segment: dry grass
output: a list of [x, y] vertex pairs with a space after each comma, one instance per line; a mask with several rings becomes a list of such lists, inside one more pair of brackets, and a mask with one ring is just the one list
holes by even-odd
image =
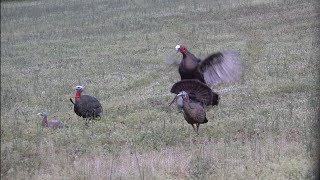
[[[1, 179], [315, 179], [317, 171], [317, 153], [319, 137], [318, 125], [319, 95], [319, 58], [317, 54], [319, 25], [316, 1], [282, 1], [278, 0], [262, 1], [190, 1], [105, 1], [101, 0], [79, 1], [43, 1], [1, 1]], [[200, 136], [196, 135], [175, 108], [168, 106], [173, 97], [169, 90], [179, 77], [176, 67], [167, 65], [164, 61], [180, 42], [197, 56], [202, 57], [217, 51], [235, 50], [240, 52], [245, 71], [241, 81], [234, 84], [221, 84], [212, 88], [223, 96], [218, 107], [207, 108], [208, 123], [200, 127]], [[104, 117], [89, 128], [84, 125], [84, 121], [75, 115], [69, 98], [74, 96], [73, 86], [79, 83], [85, 85], [85, 93], [98, 97], [104, 108]], [[37, 113], [44, 110], [48, 111], [50, 117], [59, 119], [70, 128], [56, 130], [42, 129]]]

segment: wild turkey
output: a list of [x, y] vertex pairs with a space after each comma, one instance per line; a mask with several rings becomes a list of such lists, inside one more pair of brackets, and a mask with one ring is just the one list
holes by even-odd
[[198, 102], [190, 102], [190, 100], [188, 95], [189, 94], [184, 91], [182, 91], [176, 96], [181, 96], [183, 100], [183, 112], [185, 120], [191, 125], [197, 134], [200, 134], [198, 133], [199, 125], [202, 124], [207, 123], [208, 121], [206, 117], [206, 114], [204, 109], [202, 103]]
[[206, 84], [210, 86], [217, 84], [222, 81], [228, 82], [237, 80], [240, 78], [242, 67], [238, 58], [238, 54], [234, 52], [228, 52], [222, 53], [220, 52], [212, 54], [203, 60], [196, 57], [184, 47], [180, 45], [176, 45], [175, 49], [183, 55], [182, 60], [179, 66], [179, 73], [181, 77], [181, 80], [186, 79], [197, 79]]
[[41, 112], [37, 114], [41, 117], [41, 125], [42, 127], [55, 129], [60, 128], [64, 128], [63, 124], [58, 120], [54, 119], [53, 119], [49, 121], [48, 120], [48, 116], [47, 112]]
[[98, 117], [101, 117], [103, 110], [103, 109], [100, 103], [95, 97], [87, 95], [81, 95], [81, 94], [83, 91], [84, 87], [79, 85], [75, 87], [76, 93], [75, 97], [75, 101], [74, 103], [70, 97], [70, 101], [74, 104], [74, 111], [77, 115], [86, 119], [86, 125], [89, 120], [92, 120]]
[[182, 108], [185, 120], [190, 124], [191, 124], [196, 133], [198, 134], [199, 124], [203, 124], [208, 122], [205, 111], [203, 107], [203, 105], [212, 103], [212, 98], [213, 98], [211, 89], [209, 87], [198, 80], [194, 79], [190, 80], [182, 80], [174, 84], [171, 89], [171, 92], [177, 94], [176, 98], [177, 100], [180, 96], [182, 99], [182, 104], [178, 103], [177, 104], [178, 108]]
[[[171, 89], [171, 93], [179, 94], [181, 91], [186, 91], [188, 94], [192, 102], [193, 101], [199, 101], [203, 103], [205, 104], [203, 105], [217, 105], [219, 101], [219, 95], [211, 90], [210, 87], [196, 79], [184, 79], [174, 84]], [[177, 100], [179, 100], [178, 98], [177, 96]]]

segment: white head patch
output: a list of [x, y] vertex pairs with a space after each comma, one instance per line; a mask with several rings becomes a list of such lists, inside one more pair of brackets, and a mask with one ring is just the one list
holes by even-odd
[[176, 45], [175, 50], [178, 51], [180, 51], [178, 50], [182, 47], [180, 45]]
[[77, 85], [75, 88], [77, 90], [85, 88], [84, 87], [80, 85]]
[[182, 91], [176, 96], [186, 96], [187, 94], [187, 92], [183, 91]]
[[41, 112], [36, 115], [44, 116], [47, 116], [48, 115], [47, 112]]

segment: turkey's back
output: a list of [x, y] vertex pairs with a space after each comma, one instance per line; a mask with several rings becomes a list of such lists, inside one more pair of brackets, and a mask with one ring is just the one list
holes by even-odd
[[56, 129], [59, 128], [64, 128], [63, 124], [58, 120], [54, 119], [52, 119], [48, 124], [48, 128]]

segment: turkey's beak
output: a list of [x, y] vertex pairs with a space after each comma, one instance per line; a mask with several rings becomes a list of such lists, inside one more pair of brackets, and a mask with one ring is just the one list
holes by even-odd
[[177, 96], [182, 96], [182, 95], [181, 91], [178, 95], [177, 93]]
[[42, 114], [40, 113], [36, 114], [38, 115]]

